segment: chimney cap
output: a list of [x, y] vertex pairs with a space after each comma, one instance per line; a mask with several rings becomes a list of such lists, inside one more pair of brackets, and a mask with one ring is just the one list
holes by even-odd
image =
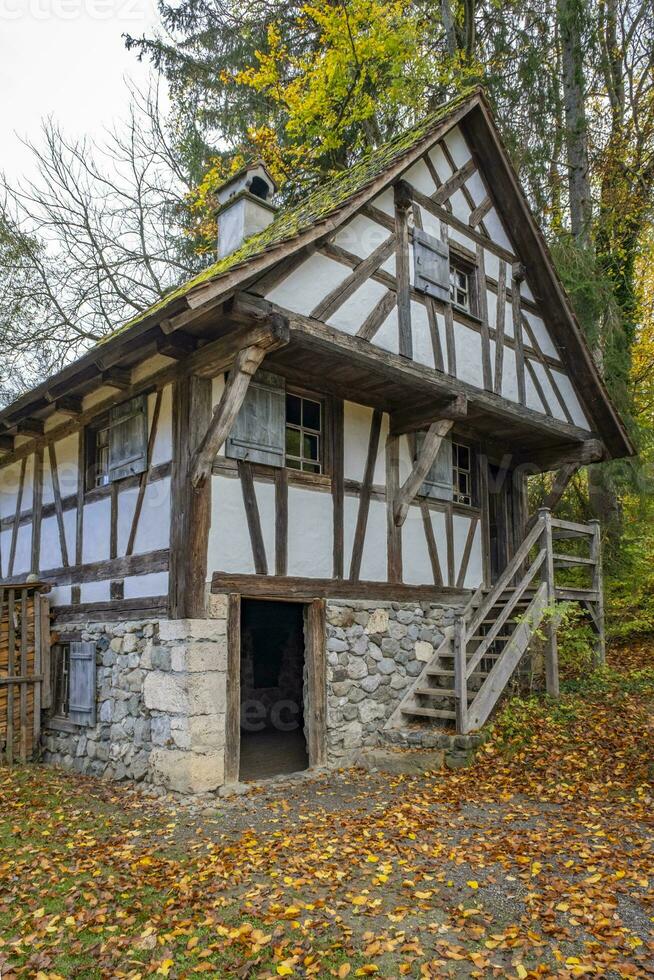
[[258, 160], [244, 166], [220, 185], [216, 192], [220, 208], [237, 195], [245, 191], [267, 203], [278, 187], [262, 160]]

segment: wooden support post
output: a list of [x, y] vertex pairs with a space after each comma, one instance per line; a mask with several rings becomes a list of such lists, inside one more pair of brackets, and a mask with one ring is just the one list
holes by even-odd
[[593, 529], [593, 536], [590, 548], [590, 557], [594, 560], [592, 588], [597, 594], [595, 617], [595, 626], [597, 630], [596, 653], [596, 661], [598, 665], [604, 665], [606, 657], [606, 651], [604, 621], [603, 571], [602, 564], [601, 533], [601, 526], [598, 519], [592, 519], [589, 523]]
[[411, 504], [425, 479], [435, 460], [443, 440], [453, 426], [452, 420], [440, 420], [431, 424], [425, 437], [423, 445], [410, 474], [397, 494], [394, 505], [394, 519], [396, 527], [401, 527], [406, 519]]
[[463, 616], [459, 616], [455, 619], [452, 638], [454, 657], [455, 688], [456, 702], [456, 726], [458, 734], [466, 734], [468, 729], [467, 667], [466, 645], [466, 623]]
[[226, 712], [225, 763], [224, 779], [227, 785], [238, 781], [240, 766], [240, 725], [241, 703], [240, 663], [241, 653], [241, 596], [233, 592], [228, 599], [227, 642], [227, 679]]
[[205, 584], [207, 565], [207, 552], [211, 505], [211, 481], [207, 480], [197, 489], [191, 486], [190, 475], [192, 457], [208, 427], [211, 415], [211, 380], [190, 375], [182, 377], [175, 382], [173, 393], [173, 468], [171, 486], [171, 513], [169, 601], [171, 618], [203, 618], [205, 610]]
[[405, 357], [412, 358], [411, 306], [410, 294], [409, 241], [408, 218], [413, 201], [410, 188], [403, 182], [399, 182], [395, 187], [395, 236], [396, 258], [397, 298], [399, 333], [399, 354]]
[[327, 696], [326, 665], [326, 608], [325, 599], [315, 598], [306, 608], [305, 631], [305, 652], [307, 668], [308, 694], [308, 711], [307, 726], [309, 765], [313, 767], [325, 764]]
[[552, 518], [550, 510], [542, 507], [538, 512], [539, 519], [543, 521], [543, 546], [546, 552], [546, 556], [543, 565], [543, 578], [547, 588], [547, 605], [548, 611], [544, 625], [546, 637], [545, 648], [546, 688], [548, 694], [553, 697], [559, 697], [558, 649], [554, 608], [556, 601], [553, 553]]

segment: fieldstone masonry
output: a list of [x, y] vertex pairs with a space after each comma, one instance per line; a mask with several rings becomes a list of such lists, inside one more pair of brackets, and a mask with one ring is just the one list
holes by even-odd
[[424, 668], [443, 638], [443, 629], [453, 623], [456, 607], [426, 603], [408, 603], [331, 600], [327, 606], [327, 666], [328, 688], [327, 754], [330, 763], [343, 764], [355, 760], [362, 748], [375, 746], [384, 740], [382, 733], [385, 723], [404, 695], [407, 687]]
[[[165, 620], [87, 625], [81, 638], [95, 642], [97, 653], [97, 724], [93, 727], [60, 732], [46, 729], [44, 740], [45, 761], [109, 779], [132, 779], [184, 794], [215, 792], [224, 783], [224, 762], [227, 662], [227, 596], [211, 596], [210, 618], [199, 620]], [[444, 637], [443, 630], [452, 623], [458, 607], [444, 604], [330, 600], [327, 605], [327, 760], [334, 765], [350, 764], [376, 746], [428, 747], [438, 744], [426, 733], [384, 731], [385, 723]]]
[[207, 792], [218, 789], [224, 781], [224, 752], [227, 654], [226, 602], [221, 614], [216, 608], [214, 618], [203, 620], [164, 620], [145, 622], [90, 624], [83, 630], [82, 639], [96, 642], [97, 725], [64, 732], [45, 728], [44, 761], [110, 779], [131, 779], [148, 782], [181, 793]]

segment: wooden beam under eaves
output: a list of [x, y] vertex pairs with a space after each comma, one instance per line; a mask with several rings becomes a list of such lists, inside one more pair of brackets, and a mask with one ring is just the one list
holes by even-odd
[[17, 434], [38, 437], [43, 435], [44, 431], [44, 421], [41, 419], [33, 418], [27, 417], [29, 418], [20, 419], [16, 424], [16, 430]]
[[163, 335], [156, 341], [156, 345], [158, 353], [172, 358], [178, 360], [185, 358], [188, 354], [192, 353], [198, 348], [198, 342], [196, 338], [186, 333], [179, 331], [172, 334], [168, 334], [164, 331]]
[[54, 404], [55, 411], [68, 416], [75, 417], [79, 416], [82, 411], [82, 399], [71, 395], [67, 396], [63, 396], [57, 399]]
[[516, 457], [513, 463], [515, 468], [520, 467], [527, 474], [544, 472], [557, 469], [573, 464], [580, 467], [599, 462], [606, 458], [606, 449], [600, 440], [592, 438], [585, 441], [571, 445], [564, 445], [541, 450], [530, 454], [521, 454]]
[[424, 481], [435, 460], [443, 440], [453, 426], [453, 420], [441, 420], [432, 423], [426, 435], [422, 446], [411, 472], [398, 492], [394, 502], [393, 515], [395, 526], [400, 528], [406, 519], [411, 504]]
[[390, 418], [390, 435], [400, 435], [425, 429], [433, 423], [442, 420], [454, 421], [466, 418], [468, 413], [468, 403], [467, 396], [461, 393], [444, 402], [438, 403], [439, 404], [412, 406], [397, 412], [392, 412]]
[[12, 452], [14, 449], [14, 437], [10, 435], [0, 434], [0, 451], [7, 452]]
[[131, 384], [131, 370], [116, 367], [112, 367], [101, 372], [102, 383], [107, 386], [115, 388], [119, 390], [125, 390], [129, 388]]

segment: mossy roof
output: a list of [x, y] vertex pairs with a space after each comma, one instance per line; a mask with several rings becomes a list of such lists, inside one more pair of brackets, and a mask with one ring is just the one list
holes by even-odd
[[295, 238], [319, 222], [324, 221], [345, 206], [351, 198], [358, 194], [429, 136], [431, 132], [474, 95], [479, 89], [470, 89], [444, 104], [415, 125], [364, 156], [348, 169], [337, 173], [310, 193], [300, 204], [280, 210], [267, 228], [246, 240], [239, 249], [209, 266], [194, 277], [176, 288], [155, 304], [103, 339], [103, 343], [190, 292], [195, 288], [217, 279], [259, 255]]

